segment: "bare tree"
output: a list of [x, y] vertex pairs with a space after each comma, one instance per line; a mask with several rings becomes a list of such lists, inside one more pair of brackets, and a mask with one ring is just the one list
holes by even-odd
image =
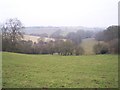
[[[15, 49], [17, 42], [17, 41], [21, 40], [22, 37], [23, 39], [23, 34], [22, 30], [23, 26], [21, 22], [19, 22], [21, 21], [16, 18], [12, 19], [10, 19], [6, 21], [3, 25], [1, 25], [2, 34], [3, 42], [4, 45], [3, 46], [7, 44], [8, 44], [8, 41], [10, 46], [11, 44], [11, 48], [13, 52], [16, 48]], [[9, 47], [4, 47], [7, 48]]]

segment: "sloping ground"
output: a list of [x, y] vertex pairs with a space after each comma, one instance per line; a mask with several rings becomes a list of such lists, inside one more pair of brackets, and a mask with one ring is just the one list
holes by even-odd
[[24, 87], [31, 88], [55, 88], [55, 87], [58, 88], [117, 88], [118, 86], [118, 59], [117, 55], [98, 55], [78, 56], [68, 56], [48, 55], [32, 55], [22, 54], [10, 53], [4, 52], [3, 55], [3, 65], [2, 63], [3, 69], [3, 88], [7, 87], [10, 88], [26, 88]]
[[94, 54], [95, 54], [93, 50], [94, 45], [98, 43], [98, 41], [97, 41], [93, 38], [86, 38], [88, 39], [83, 39], [81, 45], [83, 48], [85, 52], [84, 53], [85, 55]]
[[38, 42], [38, 39], [41, 38], [37, 36], [25, 35], [24, 36], [24, 40], [28, 41], [29, 40], [33, 41], [34, 42]]
[[38, 36], [26, 35], [24, 35], [24, 40], [28, 41], [29, 40], [30, 40], [37, 43], [38, 41], [38, 39], [40, 39], [45, 42], [48, 42], [52, 40], [52, 41], [56, 41], [55, 40], [54, 38], [41, 38]]
[[[90, 55], [95, 54], [93, 50], [93, 46], [99, 42], [97, 41], [93, 38], [86, 38], [88, 39], [83, 39], [81, 45], [83, 48], [85, 52], [83, 53], [86, 55]], [[30, 40], [37, 43], [38, 41], [38, 39], [40, 39], [46, 42], [48, 42], [52, 40], [52, 41], [56, 41], [55, 40], [54, 38], [41, 38], [37, 36], [28, 35], [24, 35], [24, 40], [28, 40], [26, 41]], [[62, 39], [64, 41], [67, 39]], [[102, 41], [101, 43], [103, 43]]]
[[[27, 40], [26, 41], [30, 40], [34, 42], [38, 43], [38, 39], [41, 40], [45, 42], [55, 41], [55, 39], [53, 38], [45, 37], [43, 38], [42, 36], [42, 38], [38, 36], [26, 35], [25, 34], [23, 40]], [[66, 39], [62, 39], [60, 40], [66, 41]]]

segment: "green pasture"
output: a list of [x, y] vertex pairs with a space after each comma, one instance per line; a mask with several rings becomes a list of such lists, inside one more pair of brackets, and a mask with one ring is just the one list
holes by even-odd
[[3, 81], [2, 83], [4, 88], [117, 88], [118, 86], [118, 56], [116, 55], [91, 55], [73, 56], [69, 56], [49, 55], [33, 55], [21, 54], [4, 52], [2, 54], [2, 69]]

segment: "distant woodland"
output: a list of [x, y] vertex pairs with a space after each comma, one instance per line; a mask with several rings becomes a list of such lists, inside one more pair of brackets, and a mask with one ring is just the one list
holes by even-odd
[[[27, 40], [29, 41], [23, 39], [25, 34], [23, 31], [23, 28], [24, 30], [25, 26], [23, 26], [21, 21], [17, 19], [10, 19], [5, 22], [5, 23], [0, 26], [0, 30], [2, 33], [0, 34], [2, 37], [2, 51], [14, 52], [18, 53], [33, 54], [55, 54], [67, 56], [70, 55], [83, 55], [84, 53], [84, 48], [82, 48], [80, 44], [81, 44], [83, 39], [90, 38], [94, 38], [100, 43], [95, 44], [93, 48], [95, 54], [118, 54], [118, 53], [120, 50], [118, 46], [118, 42], [120, 37], [120, 30], [119, 32], [120, 26], [115, 25], [111, 26], [110, 26], [104, 30], [98, 31], [96, 32], [88, 30], [78, 30], [75, 32], [70, 32], [66, 34], [61, 34], [61, 30], [58, 30], [54, 32], [50, 35], [44, 33], [36, 35], [41, 37], [41, 38], [45, 37], [52, 38], [55, 40], [51, 40], [47, 42], [43, 41], [45, 40], [40, 39], [39, 38], [37, 43], [30, 40]], [[102, 44], [101, 42], [102, 40]]]

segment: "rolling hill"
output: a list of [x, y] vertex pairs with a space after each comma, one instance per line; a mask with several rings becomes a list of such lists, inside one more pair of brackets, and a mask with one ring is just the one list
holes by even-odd
[[80, 26], [62, 26], [58, 27], [50, 26], [46, 27], [38, 26], [33, 26], [31, 27], [26, 27], [22, 30], [26, 33], [24, 34], [37, 34], [48, 33], [46, 34], [50, 35], [54, 32], [58, 30], [61, 30], [63, 33], [63, 35], [68, 33], [69, 32], [76, 32], [78, 30], [90, 30], [96, 32], [100, 31], [105, 29], [106, 28], [102, 28], [94, 27], [96, 28], [91, 28]]

